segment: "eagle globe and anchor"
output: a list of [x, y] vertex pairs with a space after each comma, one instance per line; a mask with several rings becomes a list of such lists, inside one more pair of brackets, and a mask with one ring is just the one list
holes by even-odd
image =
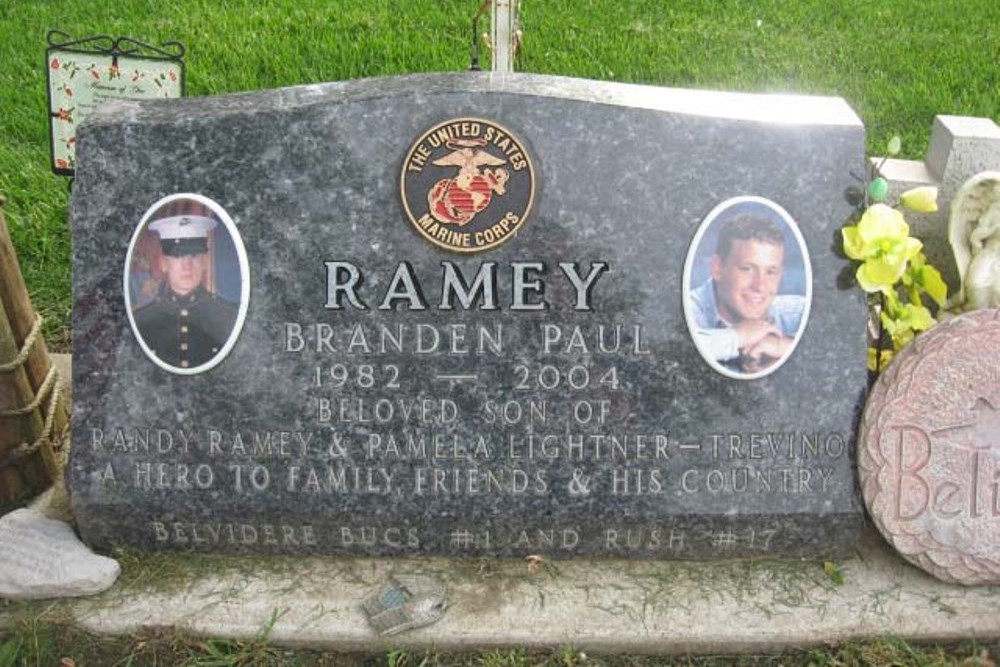
[[440, 123], [427, 131], [413, 144], [403, 164], [401, 179], [401, 193], [408, 220], [425, 239], [442, 248], [463, 253], [474, 253], [497, 247], [514, 237], [527, 218], [534, 201], [535, 189], [534, 169], [523, 142], [507, 129], [493, 122], [474, 118], [459, 118]]

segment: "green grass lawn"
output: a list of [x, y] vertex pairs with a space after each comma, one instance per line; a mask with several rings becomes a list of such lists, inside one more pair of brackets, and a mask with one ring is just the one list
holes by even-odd
[[893, 637], [808, 649], [788, 648], [784, 653], [765, 655], [647, 656], [621, 655], [595, 655], [567, 646], [549, 651], [528, 651], [521, 649], [496, 649], [474, 654], [410, 651], [388, 647], [384, 654], [338, 653], [327, 651], [281, 648], [262, 640], [239, 642], [220, 639], [200, 639], [164, 631], [142, 631], [132, 636], [108, 637], [89, 635], [73, 627], [36, 619], [24, 619], [8, 632], [0, 631], [0, 667], [67, 665], [135, 666], [142, 665], [169, 665], [175, 667], [383, 667], [776, 667], [787, 666], [832, 667], [886, 666], [901, 667], [994, 667], [997, 647], [971, 642], [959, 645], [915, 645]]
[[[1000, 4], [994, 0], [890, 0], [878, 1], [790, 0], [522, 0], [525, 47], [518, 70], [658, 85], [764, 92], [793, 91], [846, 97], [869, 127], [869, 147], [881, 146], [893, 132], [903, 136], [904, 156], [922, 157], [935, 113], [1000, 118]], [[67, 218], [68, 193], [66, 179], [52, 175], [49, 167], [44, 55], [46, 30], [56, 27], [78, 37], [94, 34], [127, 35], [153, 43], [177, 38], [187, 45], [188, 96], [197, 96], [351, 78], [467, 68], [470, 21], [482, 0], [177, 0], [168, 3], [151, 0], [3, 0], [0, 9], [0, 192], [7, 197], [6, 217], [35, 306], [47, 318], [46, 333], [53, 348], [67, 350], [70, 338], [70, 245]]]

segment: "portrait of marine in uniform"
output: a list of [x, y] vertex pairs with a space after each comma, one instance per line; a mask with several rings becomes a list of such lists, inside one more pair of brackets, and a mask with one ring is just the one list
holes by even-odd
[[170, 371], [184, 374], [206, 370], [219, 361], [231, 347], [245, 311], [245, 252], [241, 257], [242, 243], [228, 224], [223, 224], [224, 211], [209, 200], [195, 195], [171, 197], [151, 209], [137, 231], [130, 248], [126, 271], [127, 302], [133, 329], [144, 350], [154, 362]]
[[684, 273], [684, 307], [689, 329], [701, 355], [718, 372], [737, 379], [753, 379], [772, 373], [791, 355], [805, 327], [811, 300], [811, 270], [805, 245], [797, 226], [787, 212], [775, 203], [758, 197], [738, 197], [722, 203], [705, 218], [692, 243]]

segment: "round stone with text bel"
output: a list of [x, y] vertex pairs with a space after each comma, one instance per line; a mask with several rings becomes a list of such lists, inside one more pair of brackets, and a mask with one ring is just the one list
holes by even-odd
[[913, 343], [901, 351], [878, 380], [868, 400], [860, 431], [859, 472], [863, 496], [872, 516], [883, 536], [909, 561], [942, 580], [970, 585], [1000, 584], [1000, 354], [1000, 309], [971, 312], [940, 324], [917, 337]]

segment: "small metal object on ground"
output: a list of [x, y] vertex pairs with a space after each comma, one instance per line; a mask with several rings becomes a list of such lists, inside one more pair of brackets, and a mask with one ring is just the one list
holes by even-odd
[[444, 585], [430, 577], [416, 576], [401, 576], [391, 575], [385, 585], [365, 599], [361, 605], [373, 628], [381, 635], [392, 635], [431, 624], [441, 619], [447, 610], [446, 590]]

